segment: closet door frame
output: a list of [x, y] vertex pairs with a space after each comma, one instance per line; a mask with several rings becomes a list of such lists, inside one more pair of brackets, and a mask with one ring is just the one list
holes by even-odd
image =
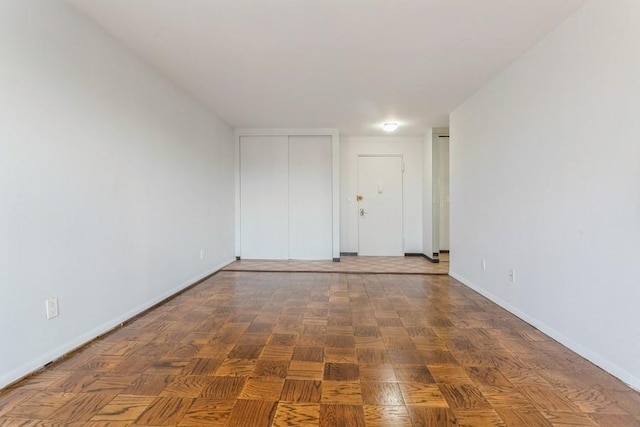
[[338, 130], [332, 128], [310, 129], [282, 128], [284, 129], [236, 129], [235, 134], [235, 255], [238, 259], [241, 255], [241, 206], [240, 202], [241, 198], [240, 189], [240, 138], [246, 136], [330, 136], [332, 143], [332, 256], [334, 261], [339, 261], [340, 257], [339, 192], [339, 137]]

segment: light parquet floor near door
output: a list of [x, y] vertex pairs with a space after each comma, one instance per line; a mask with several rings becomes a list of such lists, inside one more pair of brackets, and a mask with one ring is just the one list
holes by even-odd
[[233, 262], [222, 270], [227, 271], [309, 272], [358, 273], [410, 274], [441, 275], [447, 275], [449, 270], [449, 263], [433, 263], [421, 256], [378, 257], [358, 256], [342, 256], [339, 263], [328, 260], [311, 261], [305, 260], [248, 260], [244, 259]]
[[147, 425], [210, 426], [581, 426], [640, 426], [640, 394], [448, 276], [362, 274], [221, 272], [173, 299], [20, 382], [0, 392], [0, 426], [114, 426]]

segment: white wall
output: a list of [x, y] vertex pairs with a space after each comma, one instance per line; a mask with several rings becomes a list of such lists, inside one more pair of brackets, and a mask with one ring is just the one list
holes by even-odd
[[[634, 0], [600, 1], [589, 2], [535, 47], [455, 111], [451, 117], [451, 217], [452, 275], [523, 317], [563, 343], [625, 381], [640, 389], [640, 341], [638, 337], [640, 290], [640, 102], [640, 2]], [[516, 283], [508, 282], [508, 269], [516, 269]], [[486, 273], [481, 270], [481, 258], [488, 260]]]
[[345, 136], [340, 138], [340, 198], [341, 252], [358, 252], [358, 204], [355, 199], [357, 192], [357, 155], [376, 154], [402, 155], [405, 160], [403, 216], [406, 253], [422, 253], [422, 199], [423, 137], [353, 137]]
[[[0, 384], [5, 385], [234, 259], [234, 146], [232, 129], [179, 90], [63, 2], [40, 0], [5, 0], [0, 3], [0, 238]], [[44, 300], [52, 295], [59, 297], [60, 317], [46, 321]]]
[[439, 246], [438, 251], [447, 251], [450, 249], [449, 238], [449, 201], [450, 195], [449, 186], [450, 176], [449, 167], [450, 163], [449, 158], [449, 137], [438, 137], [438, 160], [438, 177], [437, 181], [438, 189], [438, 208], [439, 222], [438, 227], [439, 233], [438, 240]]
[[422, 190], [422, 253], [432, 259], [434, 250], [433, 245], [433, 209], [432, 205], [433, 193], [433, 160], [433, 134], [431, 128], [428, 133], [423, 137], [423, 147], [422, 151], [423, 159]]

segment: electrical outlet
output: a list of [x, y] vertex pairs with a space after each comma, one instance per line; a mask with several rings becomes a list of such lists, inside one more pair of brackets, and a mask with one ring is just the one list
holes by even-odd
[[53, 297], [51, 298], [50, 298], [45, 301], [46, 307], [46, 313], [47, 319], [51, 319], [58, 316], [59, 314], [58, 300], [57, 297]]
[[516, 277], [515, 276], [515, 270], [511, 269], [509, 272], [509, 278], [510, 282], [515, 282]]
[[201, 260], [204, 259], [204, 251], [202, 248], [200, 251], [200, 258]]
[[483, 259], [481, 261], [481, 266], [483, 271], [486, 271], [486, 261], [487, 260]]

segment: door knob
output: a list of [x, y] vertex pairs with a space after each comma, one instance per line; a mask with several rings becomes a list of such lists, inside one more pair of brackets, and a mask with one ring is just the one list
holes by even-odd
[[360, 216], [365, 216], [366, 212], [364, 209], [365, 208], [360, 208]]

